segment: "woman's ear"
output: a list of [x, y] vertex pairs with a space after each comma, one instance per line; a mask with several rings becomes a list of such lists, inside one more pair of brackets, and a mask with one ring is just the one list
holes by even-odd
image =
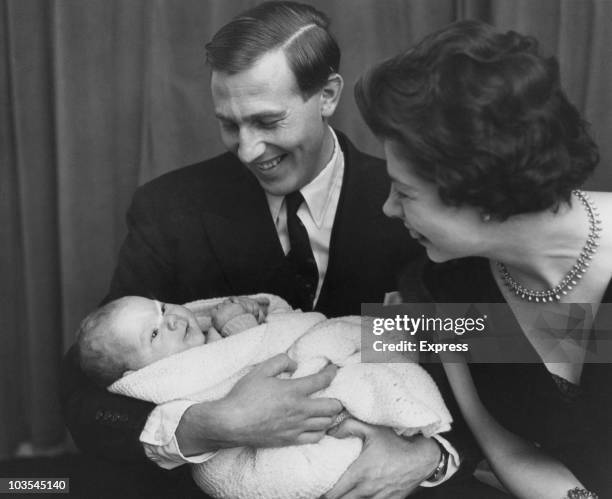
[[342, 77], [336, 73], [332, 73], [323, 87], [320, 94], [321, 111], [321, 115], [324, 120], [328, 120], [334, 113], [338, 104], [342, 91], [344, 83]]

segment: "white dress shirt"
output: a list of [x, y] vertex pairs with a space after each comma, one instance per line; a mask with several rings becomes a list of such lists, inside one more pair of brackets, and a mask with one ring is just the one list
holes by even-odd
[[[319, 276], [314, 305], [318, 301], [327, 270], [329, 255], [330, 239], [341, 190], [344, 173], [344, 157], [335, 134], [330, 128], [334, 141], [334, 148], [332, 156], [327, 164], [318, 176], [300, 190], [305, 202], [298, 208], [297, 215], [304, 225], [308, 233]], [[290, 244], [287, 223], [287, 212], [284, 196], [277, 196], [266, 193], [267, 199], [283, 251], [287, 255], [290, 249]]]

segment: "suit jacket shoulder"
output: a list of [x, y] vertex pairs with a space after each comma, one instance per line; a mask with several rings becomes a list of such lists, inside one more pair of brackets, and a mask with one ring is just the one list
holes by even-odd
[[134, 201], [138, 202], [145, 199], [172, 212], [183, 210], [190, 212], [198, 210], [213, 210], [217, 207], [222, 208], [230, 197], [234, 199], [233, 193], [246, 188], [252, 192], [261, 190], [252, 174], [230, 153], [225, 153], [213, 158], [174, 170], [153, 179], [137, 189], [134, 196]]

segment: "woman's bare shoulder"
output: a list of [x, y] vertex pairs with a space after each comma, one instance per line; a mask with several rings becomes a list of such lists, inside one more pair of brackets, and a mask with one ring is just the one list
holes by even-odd
[[601, 219], [601, 227], [600, 238], [601, 250], [606, 246], [609, 251], [612, 247], [612, 192], [607, 192], [593, 191], [588, 193], [592, 199]]
[[592, 265], [597, 271], [593, 273], [598, 275], [599, 280], [609, 282], [612, 278], [612, 192], [604, 192], [594, 191], [589, 193], [599, 214], [601, 231], [599, 233], [598, 247], [593, 259]]

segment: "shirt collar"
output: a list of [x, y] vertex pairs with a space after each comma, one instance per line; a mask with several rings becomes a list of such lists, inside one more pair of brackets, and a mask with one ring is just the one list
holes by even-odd
[[[343, 171], [344, 161], [344, 156], [334, 131], [330, 126], [330, 131], [332, 134], [334, 149], [331, 157], [329, 161], [320, 173], [308, 184], [300, 189], [306, 204], [314, 221], [318, 228], [321, 228], [325, 214], [333, 198], [333, 186], [340, 173]], [[266, 192], [268, 202], [273, 219], [277, 220], [284, 201], [284, 196], [278, 196], [270, 194]]]

